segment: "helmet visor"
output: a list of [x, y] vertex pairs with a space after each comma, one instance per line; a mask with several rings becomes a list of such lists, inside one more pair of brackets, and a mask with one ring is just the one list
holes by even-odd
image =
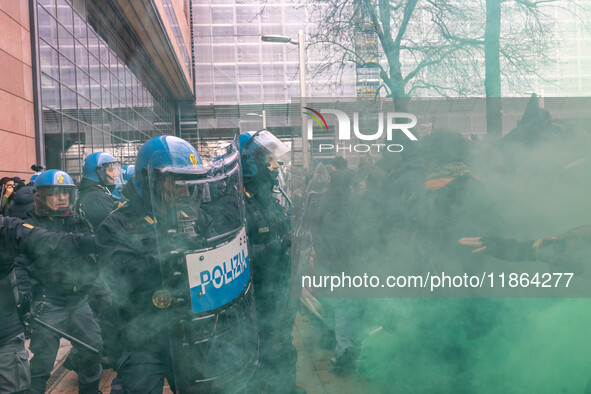
[[100, 167], [98, 167], [97, 172], [103, 184], [108, 186], [120, 184], [124, 184], [120, 164], [117, 160], [116, 162], [105, 163]]
[[[176, 227], [181, 227], [192, 220], [196, 221], [199, 216], [199, 210], [204, 194], [205, 186], [197, 182], [206, 177], [206, 172], [198, 161], [196, 156], [192, 153], [182, 152], [156, 151], [151, 155], [148, 164], [149, 205], [161, 224], [169, 228]], [[184, 217], [190, 219], [178, 221]]]
[[288, 146], [267, 130], [263, 130], [254, 134], [244, 147], [244, 150], [249, 151], [253, 151], [255, 156], [255, 160], [267, 163], [268, 164], [276, 162], [279, 165], [286, 165], [291, 161], [290, 149]]
[[76, 187], [72, 185], [73, 186], [41, 186], [36, 189], [35, 200], [35, 208], [38, 215], [67, 215], [71, 212], [76, 201], [77, 193]]
[[233, 236], [243, 227], [245, 212], [243, 202], [243, 189], [238, 150], [235, 143], [228, 147], [228, 151], [222, 156], [216, 158], [205, 166], [201, 164], [195, 164], [193, 159], [183, 164], [181, 159], [173, 160], [160, 168], [151, 170], [150, 187], [151, 205], [159, 220], [169, 228], [174, 228], [178, 231], [185, 233], [191, 232], [191, 226], [197, 234], [215, 243]]

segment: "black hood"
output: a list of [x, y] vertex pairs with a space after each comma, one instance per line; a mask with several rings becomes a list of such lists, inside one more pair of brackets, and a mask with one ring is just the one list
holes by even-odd
[[28, 212], [34, 209], [33, 185], [27, 185], [20, 188], [14, 195], [14, 202], [8, 209], [6, 213], [8, 216], [17, 217], [22, 219], [26, 219]]
[[22, 186], [15, 194], [14, 199], [14, 203], [20, 205], [24, 205], [35, 202], [34, 201], [33, 194], [33, 186]]

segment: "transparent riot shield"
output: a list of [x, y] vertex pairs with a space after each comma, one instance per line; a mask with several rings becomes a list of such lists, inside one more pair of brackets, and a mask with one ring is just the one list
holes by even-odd
[[[245, 225], [245, 212], [239, 156], [236, 145], [232, 143], [224, 155], [203, 166], [194, 157], [183, 161], [184, 152], [155, 152], [150, 161], [154, 166], [148, 166], [151, 204], [156, 221], [158, 257], [162, 278], [161, 289], [155, 289], [153, 300], [155, 306], [166, 310], [170, 348], [177, 393], [236, 392], [244, 388], [254, 372], [258, 357], [258, 340]], [[167, 161], [165, 155], [172, 155], [172, 160]]]
[[327, 170], [322, 163], [319, 163], [315, 169], [313, 176], [307, 185], [302, 183], [298, 192], [296, 189], [297, 198], [294, 198], [294, 205], [298, 205], [292, 212], [292, 288], [292, 296], [299, 297], [302, 295], [301, 276], [308, 273], [310, 259], [313, 249], [312, 234], [313, 226], [315, 225], [314, 220], [321, 216], [319, 209], [322, 199], [326, 192], [330, 177]]

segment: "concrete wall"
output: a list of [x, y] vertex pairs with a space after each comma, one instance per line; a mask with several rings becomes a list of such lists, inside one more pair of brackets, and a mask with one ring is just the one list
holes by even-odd
[[29, 0], [0, 0], [0, 176], [19, 176], [28, 180], [32, 174], [30, 167], [36, 160], [33, 96], [32, 67], [29, 14]]

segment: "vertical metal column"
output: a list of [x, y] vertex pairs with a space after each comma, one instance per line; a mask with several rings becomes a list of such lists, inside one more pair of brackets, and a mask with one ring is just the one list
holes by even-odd
[[41, 101], [41, 87], [39, 53], [39, 41], [37, 0], [29, 0], [29, 5], [31, 45], [32, 67], [33, 94], [34, 116], [34, 121], [36, 145], [36, 164], [46, 166], [45, 147], [43, 129], [43, 115]]

